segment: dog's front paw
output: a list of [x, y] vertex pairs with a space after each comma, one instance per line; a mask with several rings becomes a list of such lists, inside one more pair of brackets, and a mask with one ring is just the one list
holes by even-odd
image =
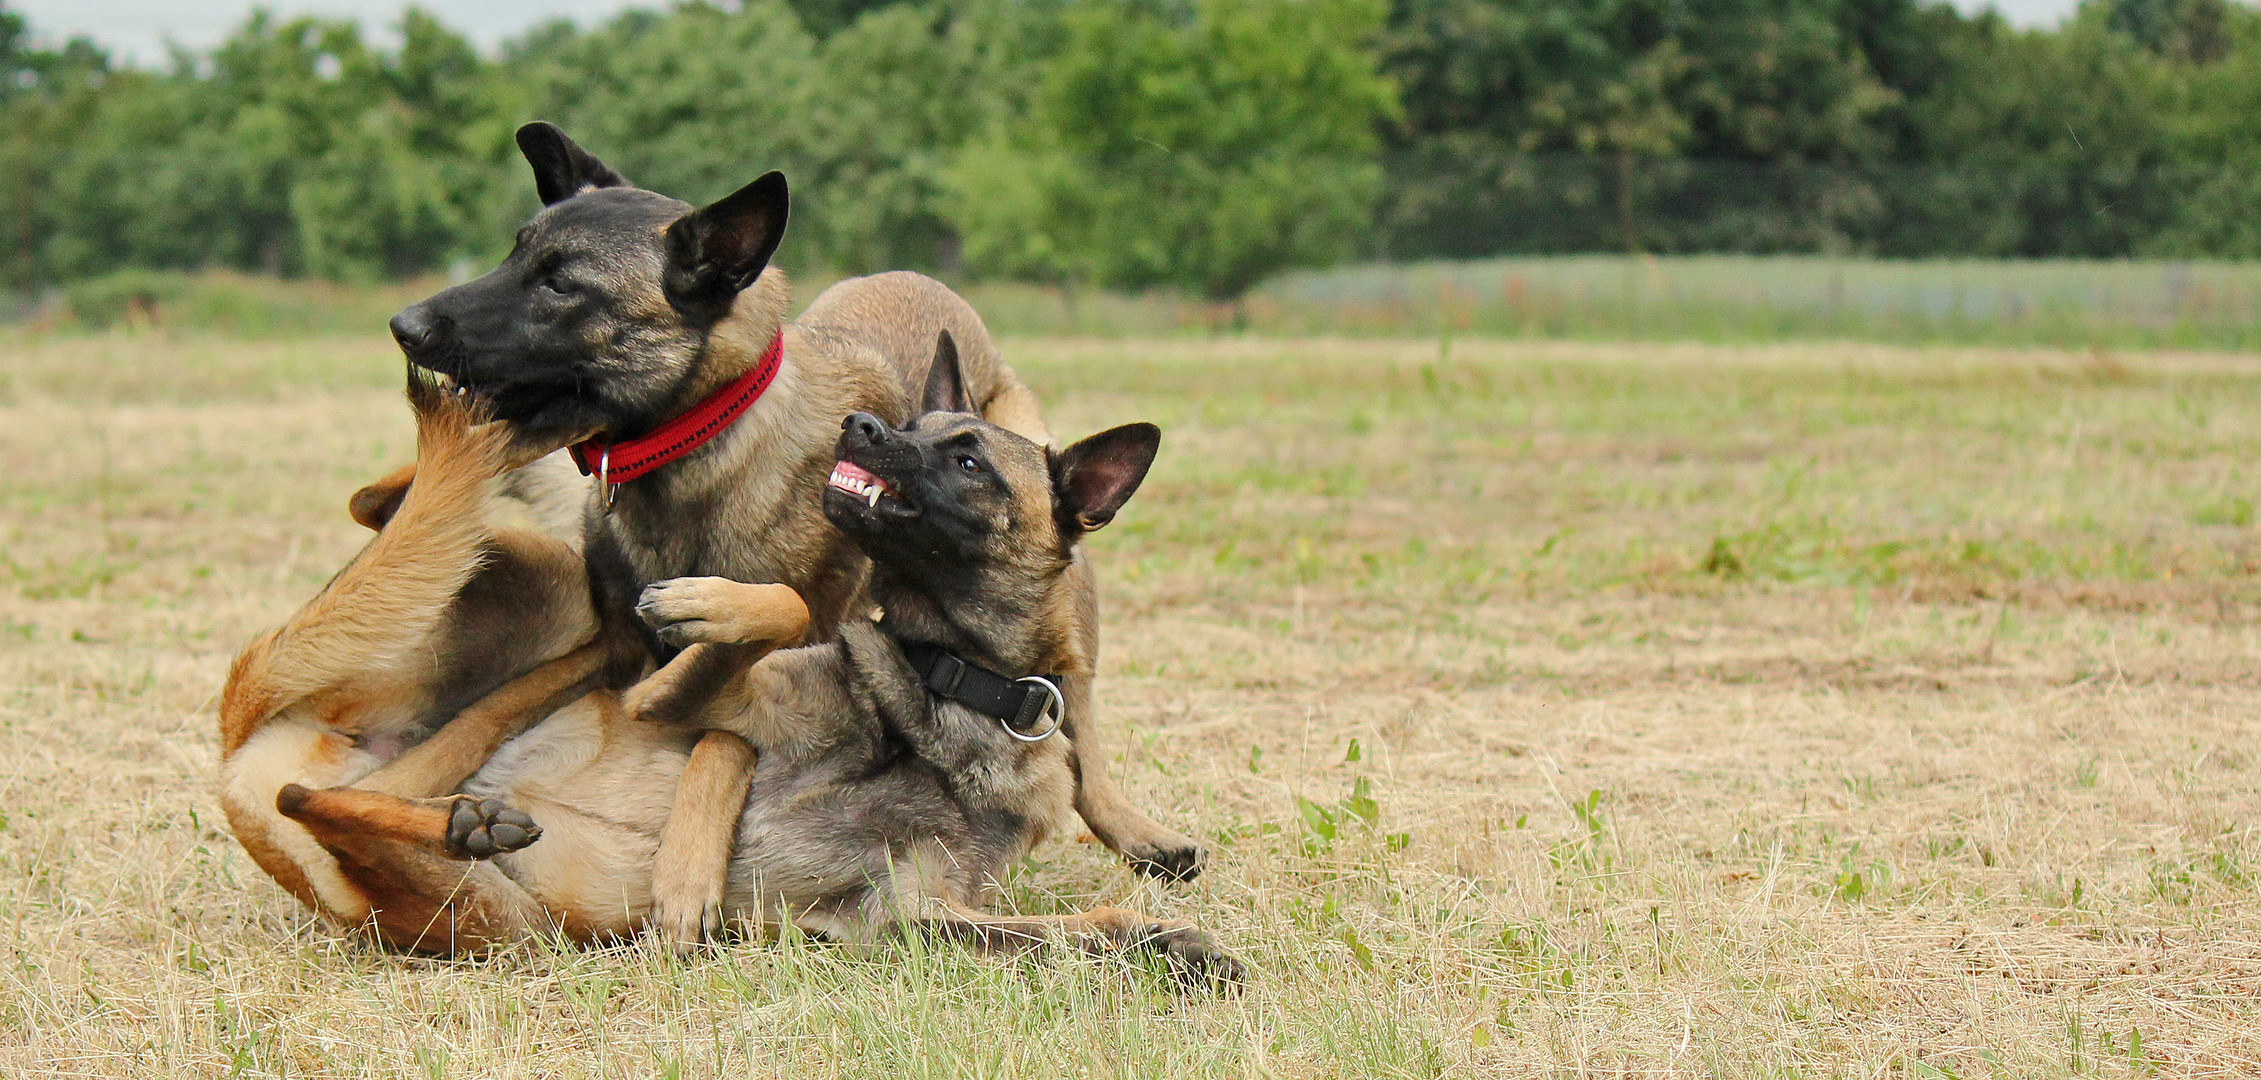
[[1203, 871], [1207, 853], [1198, 843], [1188, 838], [1172, 834], [1169, 838], [1124, 847], [1119, 853], [1132, 868], [1145, 875], [1169, 881], [1190, 881]]
[[691, 954], [702, 944], [717, 939], [723, 930], [722, 904], [723, 890], [721, 880], [700, 881], [676, 880], [662, 870], [654, 880], [650, 925], [661, 940], [679, 955]]
[[458, 796], [450, 809], [444, 841], [446, 849], [453, 856], [469, 859], [484, 859], [525, 848], [540, 838], [542, 830], [528, 815], [499, 800]]
[[1160, 923], [1149, 927], [1141, 945], [1159, 957], [1170, 973], [1181, 985], [1193, 990], [1221, 990], [1236, 989], [1247, 982], [1247, 966], [1224, 949], [1207, 933], [1189, 925], [1168, 923]]
[[681, 577], [646, 585], [639, 598], [635, 613], [667, 644], [681, 648], [694, 643], [726, 643], [731, 641], [729, 587], [739, 584], [720, 577]]
[[783, 585], [749, 584], [718, 577], [682, 577], [654, 583], [644, 588], [637, 605], [637, 613], [665, 644], [679, 648], [698, 643], [719, 644], [743, 644], [782, 641], [797, 637], [807, 621], [807, 609], [796, 592]]

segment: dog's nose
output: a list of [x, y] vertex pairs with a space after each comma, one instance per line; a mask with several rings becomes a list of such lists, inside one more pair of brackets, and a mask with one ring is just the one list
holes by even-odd
[[889, 440], [889, 431], [885, 423], [869, 413], [858, 412], [848, 417], [844, 422], [844, 430], [871, 444], [879, 444]]
[[413, 358], [430, 349], [436, 342], [439, 331], [438, 321], [424, 304], [415, 304], [401, 311], [390, 320], [389, 326], [393, 336], [403, 349]]

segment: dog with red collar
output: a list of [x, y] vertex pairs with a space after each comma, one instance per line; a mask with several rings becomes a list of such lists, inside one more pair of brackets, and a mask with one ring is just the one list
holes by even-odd
[[[603, 685], [623, 689], [677, 652], [634, 615], [638, 595], [652, 582], [699, 575], [786, 585], [808, 605], [810, 640], [820, 640], [871, 606], [863, 593], [867, 562], [810, 499], [831, 472], [831, 441], [842, 416], [863, 411], [891, 423], [907, 423], [941, 334], [956, 341], [970, 409], [1041, 446], [1049, 440], [1034, 397], [1001, 360], [977, 314], [945, 286], [916, 274], [886, 273], [839, 283], [787, 322], [787, 281], [771, 261], [786, 228], [785, 179], [774, 172], [703, 208], [635, 187], [547, 124], [529, 124], [518, 136], [545, 204], [495, 271], [404, 309], [391, 326], [408, 359], [512, 431], [515, 446], [566, 445], [588, 481], [557, 482], [562, 455], [506, 475], [496, 483], [529, 490], [532, 515], [547, 521], [578, 505], [584, 524], [566, 543], [583, 564], [594, 630], [581, 629], [582, 605], [553, 570], [561, 557], [545, 544], [539, 588], [517, 595], [511, 618], [551, 630], [543, 636], [452, 635], [447, 605], [432, 609], [453, 709], [514, 686], [557, 656], [595, 657]], [[379, 738], [353, 734], [344, 754], [327, 737], [300, 745], [272, 738], [224, 764], [224, 801], [262, 837], [253, 856], [285, 885], [337, 875], [270, 802], [283, 782], [324, 788], [356, 783], [375, 769], [399, 794], [438, 794], [495, 735], [448, 735], [447, 709], [421, 706]], [[754, 766], [750, 748], [727, 733], [711, 734], [692, 753], [657, 852], [651, 922], [679, 945], [701, 940], [717, 927], [729, 844]], [[1092, 833], [1144, 870], [1178, 878], [1199, 872], [1200, 846], [1135, 809], [1110, 782], [1096, 731], [1089, 673], [1062, 681], [1077, 808]], [[261, 677], [235, 689], [234, 700], [298, 704], [340, 692], [315, 674], [334, 661], [292, 649], [287, 639], [267, 643]], [[356, 517], [381, 526], [421, 479], [398, 473], [354, 498]], [[1069, 569], [1085, 612], [1096, 611], [1089, 564], [1079, 559]], [[363, 695], [433, 696], [407, 674]], [[245, 744], [262, 720], [256, 710], [222, 720]], [[509, 587], [482, 571], [456, 583], [467, 589]], [[1096, 618], [1082, 619], [1086, 653], [1097, 653]]]
[[[640, 598], [641, 619], [680, 653], [624, 694], [598, 688], [562, 703], [533, 703], [543, 688], [583, 670], [571, 657], [547, 665], [466, 712], [457, 725], [524, 732], [499, 749], [451, 796], [414, 799], [361, 787], [282, 787], [277, 806], [337, 860], [347, 881], [379, 901], [370, 918], [380, 934], [404, 947], [452, 954], [552, 934], [591, 942], [631, 935], [653, 914], [632, 901], [648, 893], [655, 846], [699, 731], [726, 732], [758, 748], [752, 795], [735, 814], [719, 915], [732, 922], [788, 924], [844, 942], [921, 932], [1001, 951], [1056, 944], [1104, 955], [1152, 955], [1189, 987], [1231, 986], [1245, 979], [1245, 967], [1199, 928], [1106, 907], [1063, 916], [995, 916], [982, 910], [1016, 862], [1070, 818], [1074, 784], [1061, 681], [1090, 673], [1072, 564], [1086, 536], [1110, 522], [1140, 485], [1159, 444], [1153, 425], [1127, 424], [1054, 452], [966, 412], [946, 334], [919, 419], [900, 428], [862, 412], [845, 421], [825, 486], [807, 497], [872, 563], [867, 592], [885, 616], [844, 621], [828, 640], [796, 649], [810, 615], [791, 589], [703, 576], [656, 583]], [[421, 554], [477, 517], [469, 503], [425, 503], [426, 484], [456, 483], [493, 472], [494, 448], [450, 434], [460, 398], [422, 404], [427, 431], [419, 483], [356, 578], [373, 594], [462, 569]], [[296, 627], [317, 636], [328, 628], [318, 612]]]

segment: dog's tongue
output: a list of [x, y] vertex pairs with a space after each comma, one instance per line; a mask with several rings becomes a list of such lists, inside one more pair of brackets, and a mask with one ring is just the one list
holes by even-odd
[[888, 484], [882, 479], [849, 461], [838, 461], [828, 480], [829, 486], [867, 500], [868, 504], [876, 506], [880, 497], [891, 490]]

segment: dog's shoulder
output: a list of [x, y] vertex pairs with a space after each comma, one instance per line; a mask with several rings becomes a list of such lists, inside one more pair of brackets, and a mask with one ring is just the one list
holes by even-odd
[[910, 407], [906, 381], [890, 358], [852, 327], [797, 322], [786, 325], [784, 344], [793, 374], [791, 387], [785, 390], [799, 416], [795, 422], [811, 425], [810, 431], [824, 434], [809, 441], [809, 449], [828, 447], [842, 417], [859, 410], [892, 416]]
[[939, 334], [951, 335], [970, 391], [976, 401], [987, 401], [995, 394], [999, 380], [1008, 378], [985, 324], [968, 301], [940, 281], [911, 271], [893, 271], [840, 281], [820, 294], [796, 320], [797, 325], [870, 348], [908, 395], [923, 386]]

